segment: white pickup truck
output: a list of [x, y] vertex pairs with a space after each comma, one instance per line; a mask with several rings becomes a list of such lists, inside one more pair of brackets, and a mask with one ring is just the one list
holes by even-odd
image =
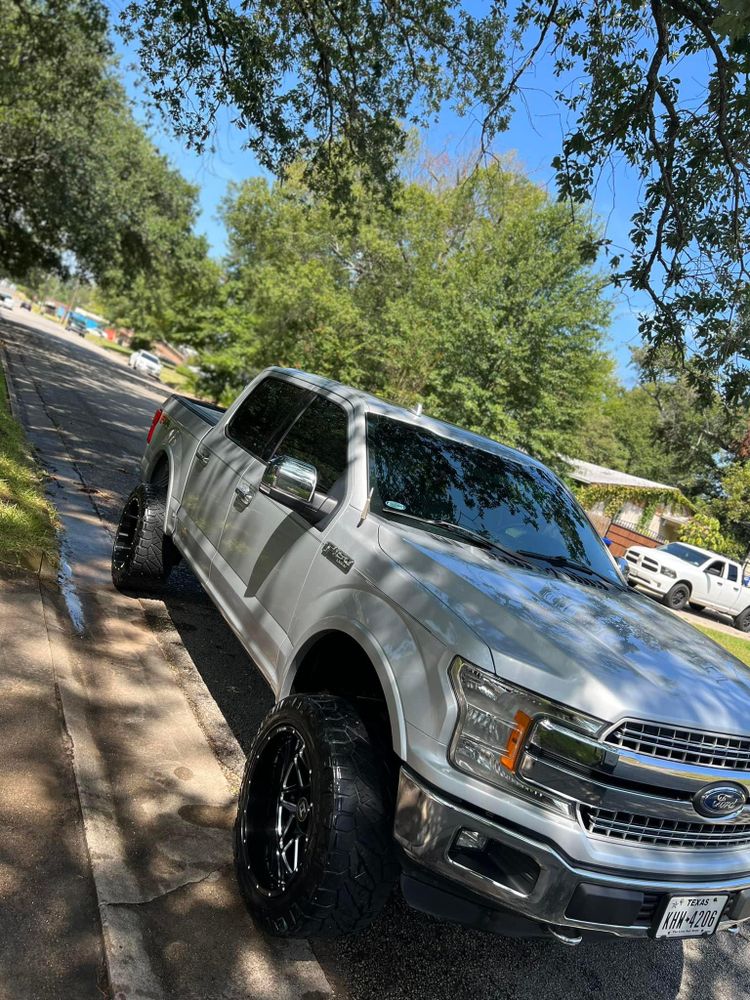
[[743, 585], [743, 570], [739, 563], [713, 552], [682, 542], [671, 542], [657, 548], [634, 546], [628, 549], [625, 557], [630, 567], [629, 582], [660, 598], [666, 606], [678, 611], [689, 604], [697, 610], [709, 609], [731, 617], [736, 628], [744, 632], [750, 631], [750, 588]]
[[389, 404], [338, 383], [297, 371], [271, 369], [261, 373], [226, 412], [173, 395], [155, 415], [141, 467], [141, 481], [126, 502], [112, 553], [115, 586], [132, 591], [163, 586], [176, 559], [184, 556], [272, 689], [277, 702], [253, 739], [240, 792], [234, 838], [237, 879], [258, 925], [275, 935], [303, 936], [359, 930], [378, 913], [397, 881], [408, 904], [439, 917], [513, 936], [548, 936], [575, 946], [585, 937], [696, 937], [736, 928], [750, 917], [750, 672], [734, 657], [666, 609], [630, 588], [577, 501], [555, 475], [531, 457], [467, 431]]

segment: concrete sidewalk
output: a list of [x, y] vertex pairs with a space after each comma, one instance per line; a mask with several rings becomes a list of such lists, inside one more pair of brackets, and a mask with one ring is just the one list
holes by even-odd
[[36, 575], [9, 572], [0, 573], [0, 827], [0, 992], [1, 1000], [74, 998], [98, 1000], [107, 995], [107, 980], [96, 895], [90, 870], [72, 764], [70, 743], [62, 717], [39, 583]]
[[[0, 608], [0, 636], [14, 636], [16, 609], [29, 602], [16, 645], [4, 644], [7, 675], [15, 682], [18, 643], [27, 642], [27, 657], [34, 644], [47, 644], [48, 671], [53, 669], [70, 750], [72, 769], [81, 807], [84, 833], [95, 887], [110, 989], [115, 1000], [219, 1000], [320, 1000], [332, 991], [307, 942], [268, 939], [256, 931], [239, 896], [232, 869], [231, 832], [242, 753], [237, 747], [219, 763], [208, 736], [191, 706], [202, 683], [197, 673], [189, 693], [147, 623], [141, 602], [114, 591], [108, 571], [112, 539], [99, 519], [66, 444], [64, 431], [47, 411], [32, 380], [12, 363], [8, 374], [17, 409], [40, 458], [52, 477], [52, 492], [64, 529], [62, 590], [45, 586], [32, 604], [27, 587], [18, 594], [7, 590], [9, 605]], [[23, 988], [19, 959], [28, 954], [37, 962], [37, 940], [19, 928], [13, 953], [3, 957], [0, 1000], [28, 1000], [33, 997], [86, 998], [83, 959], [70, 952], [70, 973], [77, 985], [48, 994]], [[35, 876], [46, 907], [66, 889], [62, 874], [41, 870]], [[21, 691], [12, 723], [20, 734], [36, 712], [37, 690]], [[16, 785], [22, 787], [35, 756], [32, 725], [29, 742], [19, 747], [16, 764]], [[43, 782], [29, 784], [25, 807], [32, 815], [46, 792]], [[0, 869], [0, 887], [17, 873], [16, 857], [9, 857]], [[54, 852], [54, 832], [50, 830], [38, 856]], [[62, 944], [58, 961], [62, 971], [67, 950]], [[65, 797], [76, 802], [71, 786]]]

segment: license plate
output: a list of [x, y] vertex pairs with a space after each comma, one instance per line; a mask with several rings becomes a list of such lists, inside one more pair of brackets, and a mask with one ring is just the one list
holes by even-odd
[[718, 924], [728, 898], [725, 894], [715, 896], [674, 896], [669, 899], [655, 933], [655, 938], [680, 938], [706, 936], [713, 934]]

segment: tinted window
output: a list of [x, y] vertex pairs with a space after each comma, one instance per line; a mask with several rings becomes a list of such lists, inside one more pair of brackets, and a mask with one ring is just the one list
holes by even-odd
[[729, 563], [727, 570], [727, 577], [730, 582], [738, 582], [738, 567]]
[[245, 449], [265, 461], [269, 458], [279, 435], [310, 398], [310, 391], [274, 377], [267, 377], [255, 388], [243, 402], [228, 424], [227, 432], [230, 438]]
[[[369, 415], [367, 425], [370, 484], [374, 489], [371, 505], [372, 511], [419, 527], [418, 519], [449, 522], [480, 534], [489, 541], [517, 551], [524, 550], [549, 556], [560, 556], [589, 565], [599, 573], [614, 580], [616, 576], [604, 546], [579, 505], [552, 472], [460, 441], [443, 437], [426, 429], [385, 417]], [[425, 529], [451, 534], [450, 527], [424, 525]]]
[[348, 426], [347, 414], [340, 406], [322, 397], [317, 397], [302, 414], [276, 449], [277, 453], [304, 461], [316, 467], [318, 474], [318, 490], [328, 494], [332, 487], [344, 474], [347, 468]]
[[712, 575], [719, 577], [723, 575], [725, 564], [721, 561], [714, 561], [706, 568], [706, 572]]
[[695, 566], [702, 566], [707, 560], [705, 553], [700, 552], [682, 543], [674, 542], [660, 547], [660, 550], [666, 552]]

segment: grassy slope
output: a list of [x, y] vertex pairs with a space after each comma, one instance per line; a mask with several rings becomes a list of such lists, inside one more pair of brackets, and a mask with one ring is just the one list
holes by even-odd
[[118, 344], [105, 338], [100, 337], [97, 335], [88, 333], [85, 337], [86, 340], [97, 345], [97, 346], [123, 354], [128, 355], [132, 353], [130, 348]]
[[45, 495], [42, 475], [34, 460], [31, 450], [21, 428], [10, 415], [4, 374], [0, 370], [0, 562], [23, 564], [24, 557], [35, 558], [43, 551], [54, 563], [57, 557], [57, 546], [55, 528], [57, 522], [54, 509]]
[[737, 637], [726, 634], [707, 627], [695, 625], [699, 630], [725, 648], [731, 653], [750, 667], [750, 640], [742, 637], [738, 633]]

